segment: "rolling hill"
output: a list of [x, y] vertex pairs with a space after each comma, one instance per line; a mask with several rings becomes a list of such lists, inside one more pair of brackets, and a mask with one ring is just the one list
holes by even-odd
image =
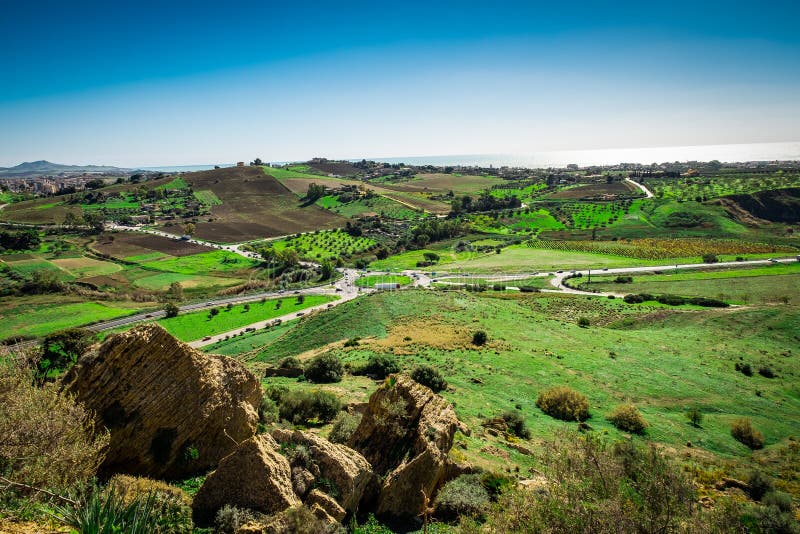
[[70, 165], [54, 163], [44, 160], [30, 162], [25, 162], [13, 167], [7, 168], [0, 168], [0, 178], [21, 178], [29, 176], [49, 175], [67, 173], [82, 173], [86, 172], [107, 173], [120, 173], [129, 171], [129, 169], [120, 168], [112, 166], [86, 165]]

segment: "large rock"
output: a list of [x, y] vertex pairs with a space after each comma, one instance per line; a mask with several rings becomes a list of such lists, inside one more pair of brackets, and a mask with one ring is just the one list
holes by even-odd
[[386, 476], [377, 501], [376, 513], [400, 518], [416, 517], [425, 506], [423, 493], [432, 499], [435, 491], [455, 469], [448, 457], [455, 431], [463, 428], [450, 404], [443, 398], [424, 386], [403, 375], [396, 375], [388, 378], [383, 385], [370, 397], [368, 406], [359, 425], [347, 444], [362, 454], [372, 465], [376, 473]]
[[241, 508], [247, 508], [267, 514], [278, 513], [290, 507], [300, 505], [300, 501], [292, 490], [290, 462], [278, 451], [278, 444], [268, 435], [256, 435], [239, 445], [233, 453], [222, 460], [216, 470], [208, 476], [194, 498], [192, 506], [196, 523], [202, 526], [212, 524], [218, 510], [227, 504]]
[[[377, 478], [374, 474], [370, 463], [360, 454], [347, 446], [332, 443], [316, 435], [295, 430], [276, 429], [272, 431], [272, 436], [278, 443], [292, 445], [300, 445], [307, 448], [313, 465], [308, 467], [315, 469], [317, 479], [326, 479], [335, 485], [337, 500], [347, 512], [356, 512], [362, 500], [373, 500], [379, 487]], [[300, 496], [307, 502], [309, 498], [304, 494]]]
[[255, 435], [258, 418], [257, 410], [262, 396], [259, 380], [232, 358], [201, 353], [177, 340], [157, 324], [147, 324], [110, 337], [95, 354], [81, 359], [65, 377], [63, 386], [97, 416], [98, 423], [108, 428], [111, 434], [110, 447], [101, 469], [102, 474], [123, 473], [170, 479], [184, 478], [213, 468], [241, 442]]

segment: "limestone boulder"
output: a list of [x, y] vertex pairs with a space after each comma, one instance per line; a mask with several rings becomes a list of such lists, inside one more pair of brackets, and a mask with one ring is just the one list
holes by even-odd
[[417, 516], [424, 509], [424, 495], [432, 499], [437, 488], [446, 481], [450, 473], [457, 472], [448, 456], [452, 446], [455, 432], [463, 427], [449, 402], [426, 387], [403, 375], [393, 375], [371, 396], [361, 422], [347, 444], [360, 453], [371, 463], [376, 474], [385, 477], [376, 505], [376, 514], [404, 518]]
[[64, 378], [63, 387], [76, 396], [76, 400], [95, 413], [98, 424], [109, 429], [111, 436], [109, 449], [100, 471], [104, 475], [123, 473], [166, 479], [183, 478], [211, 470], [241, 442], [255, 435], [258, 418], [257, 410], [262, 396], [259, 380], [237, 361], [227, 357], [204, 354], [179, 341], [157, 324], [147, 324], [108, 338], [95, 353], [80, 359]]
[[[338, 501], [347, 512], [354, 512], [358, 510], [361, 502], [365, 500], [373, 500], [379, 487], [378, 480], [372, 470], [370, 463], [359, 453], [345, 445], [332, 443], [314, 434], [297, 430], [276, 429], [270, 434], [278, 443], [293, 446], [301, 445], [308, 449], [312, 465], [306, 467], [316, 471], [317, 480], [324, 479], [331, 482], [335, 488]], [[301, 492], [301, 498], [306, 498], [305, 492]], [[299, 471], [297, 466], [294, 471]]]
[[274, 514], [302, 504], [292, 489], [291, 470], [288, 460], [280, 453], [278, 444], [268, 435], [257, 435], [240, 444], [233, 453], [223, 459], [215, 471], [208, 476], [193, 500], [193, 518], [198, 525], [204, 526], [212, 524], [218, 510], [225, 505], [246, 508], [267, 514]]

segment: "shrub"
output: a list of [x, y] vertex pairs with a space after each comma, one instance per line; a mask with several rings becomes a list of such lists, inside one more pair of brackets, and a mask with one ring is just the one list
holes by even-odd
[[[579, 533], [600, 532], [605, 533], [678, 532], [699, 517], [696, 504], [697, 496], [692, 483], [678, 466], [652, 446], [638, 447], [631, 443], [613, 444], [596, 436], [571, 433], [561, 433], [555, 440], [543, 443], [541, 469], [548, 481], [546, 491], [532, 491], [514, 486], [502, 492], [486, 514], [482, 532], [570, 532]], [[699, 532], [713, 531], [700, 525]]]
[[588, 399], [580, 393], [568, 387], [554, 387], [539, 394], [536, 404], [543, 412], [557, 419], [568, 421], [584, 421], [590, 417]]
[[623, 301], [626, 303], [631, 304], [635, 304], [644, 302], [644, 298], [641, 295], [637, 294], [628, 294], [623, 297]]
[[360, 344], [360, 339], [359, 337], [355, 337], [350, 339], [349, 339], [344, 343], [344, 347], [352, 347], [359, 346]]
[[290, 356], [282, 359], [278, 362], [278, 368], [283, 369], [294, 369], [301, 368], [302, 364], [300, 360], [295, 357]]
[[340, 412], [334, 420], [328, 439], [333, 443], [346, 443], [355, 431], [360, 423], [362, 416], [359, 414], [352, 414], [345, 412]]
[[491, 288], [495, 291], [504, 291], [506, 290], [506, 286], [503, 284], [494, 284]]
[[623, 284], [632, 283], [633, 281], [633, 277], [631, 276], [617, 276], [614, 281], [614, 283]]
[[270, 424], [277, 421], [279, 417], [279, 412], [277, 403], [268, 396], [264, 395], [258, 409], [259, 421], [260, 424], [265, 425]]
[[716, 263], [719, 261], [717, 256], [716, 255], [712, 253], [707, 253], [709, 254], [704, 254], [702, 257], [703, 263]]
[[156, 496], [152, 493], [137, 497], [127, 502], [113, 488], [105, 491], [93, 486], [86, 497], [78, 500], [72, 505], [61, 505], [55, 507], [55, 517], [63, 524], [81, 533], [109, 533], [124, 532], [139, 533], [150, 532], [160, 534], [165, 534], [172, 531], [161, 529], [158, 523], [158, 517], [156, 507]]
[[530, 439], [530, 431], [527, 427], [523, 416], [521, 412], [517, 410], [513, 411], [507, 411], [502, 414], [501, 417], [505, 422], [512, 433], [518, 437], [525, 439]]
[[773, 370], [768, 366], [761, 366], [758, 371], [760, 375], [766, 378], [773, 378], [776, 376]]
[[109, 437], [108, 432], [94, 426], [94, 418], [80, 404], [76, 404], [72, 397], [62, 392], [52, 383], [36, 388], [31, 371], [12, 365], [10, 361], [0, 362], [0, 468], [2, 475], [15, 482], [57, 491], [65, 490], [74, 484], [84, 483], [95, 475], [97, 468], [103, 460]]
[[297, 390], [284, 393], [277, 402], [280, 418], [297, 425], [305, 424], [314, 420], [322, 422], [331, 422], [341, 410], [342, 405], [340, 399], [335, 395], [326, 391], [303, 391]]
[[764, 495], [761, 501], [764, 506], [773, 506], [784, 513], [790, 513], [793, 509], [793, 500], [791, 495], [787, 493], [779, 491], [771, 491]]
[[466, 474], [448, 482], [440, 489], [435, 501], [436, 514], [446, 519], [452, 519], [462, 516], [480, 518], [488, 509], [490, 502], [490, 495], [481, 483], [481, 476], [477, 474]]
[[414, 369], [411, 374], [411, 378], [417, 382], [431, 389], [434, 393], [438, 393], [447, 388], [447, 383], [438, 370], [431, 366], [425, 365], [421, 365]]
[[534, 286], [520, 286], [518, 291], [525, 293], [540, 292], [540, 289]]
[[112, 490], [120, 496], [125, 504], [129, 504], [138, 500], [146, 499], [151, 496], [153, 500], [153, 511], [158, 528], [158, 532], [188, 534], [193, 531], [191, 500], [188, 494], [181, 489], [156, 480], [124, 475], [115, 475], [109, 482], [106, 491]]
[[774, 489], [773, 483], [772, 479], [759, 470], [753, 470], [749, 472], [747, 480], [748, 486], [747, 493], [754, 501], [761, 501], [763, 497]]
[[703, 414], [696, 408], [692, 408], [686, 412], [686, 416], [690, 423], [695, 427], [700, 427], [703, 419]]
[[620, 430], [637, 434], [643, 434], [649, 425], [635, 406], [630, 404], [618, 406], [606, 417], [614, 426]]
[[361, 374], [373, 376], [380, 379], [383, 379], [387, 376], [399, 372], [400, 367], [395, 358], [387, 355], [380, 354], [376, 354], [370, 356], [367, 362], [358, 372]]
[[590, 320], [586, 317], [580, 317], [577, 322], [578, 326], [582, 328], [586, 328], [590, 326]]
[[485, 331], [480, 330], [473, 333], [472, 344], [478, 346], [484, 346], [487, 341], [488, 337]]
[[316, 383], [332, 383], [341, 381], [344, 370], [341, 360], [336, 356], [332, 354], [323, 354], [311, 360], [306, 366], [304, 370], [304, 374], [307, 379]]
[[752, 450], [760, 449], [764, 447], [764, 438], [763, 434], [752, 426], [752, 422], [747, 418], [739, 418], [732, 423], [731, 430], [732, 437]]
[[737, 362], [735, 365], [735, 369], [745, 375], [749, 377], [753, 375], [753, 373], [751, 365], [746, 363], [744, 364]]
[[214, 524], [214, 532], [221, 534], [233, 534], [246, 524], [256, 518], [255, 514], [251, 510], [239, 508], [227, 504], [220, 508], [217, 513]]

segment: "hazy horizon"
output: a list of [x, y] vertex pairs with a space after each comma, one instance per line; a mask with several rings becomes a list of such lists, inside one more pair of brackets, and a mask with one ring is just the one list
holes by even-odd
[[[613, 149], [553, 151], [525, 154], [458, 154], [442, 155], [370, 156], [338, 158], [347, 161], [359, 161], [363, 159], [391, 163], [406, 163], [411, 165], [502, 166], [513, 166], [533, 168], [562, 167], [571, 164], [582, 166], [605, 166], [625, 163], [640, 164], [719, 160], [724, 163], [734, 163], [762, 161], [800, 161], [800, 142], [712, 145], [660, 147], [645, 147]], [[210, 169], [216, 166], [234, 166], [237, 161], [221, 162], [182, 162], [177, 164], [120, 166], [110, 162], [88, 162], [54, 161], [47, 158], [37, 158], [53, 163], [71, 165], [107, 165], [133, 169], [177, 172]], [[277, 164], [296, 163], [306, 161], [312, 157], [326, 157], [317, 155], [301, 160], [262, 160], [266, 163]], [[18, 162], [10, 165], [0, 165], [0, 167], [12, 167], [24, 162]], [[247, 163], [252, 160], [245, 157]]]

